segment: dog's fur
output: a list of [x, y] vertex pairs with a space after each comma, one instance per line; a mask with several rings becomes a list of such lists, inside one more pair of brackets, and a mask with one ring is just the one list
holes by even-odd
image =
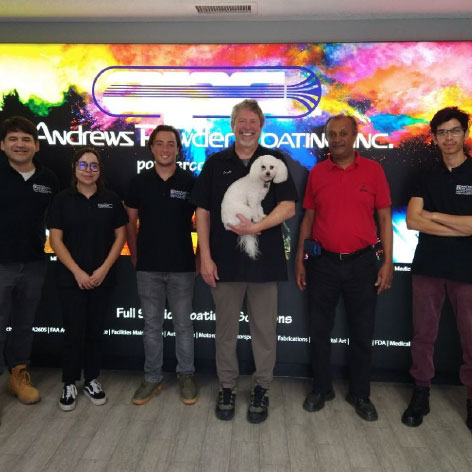
[[[286, 181], [288, 177], [288, 171], [283, 161], [271, 155], [264, 155], [259, 157], [255, 160], [250, 168], [249, 174], [237, 180], [229, 186], [222, 201], [221, 208], [221, 216], [225, 229], [230, 230], [230, 226], [238, 226], [241, 220], [235, 215], [240, 214], [255, 223], [261, 221], [265, 216], [261, 203], [268, 193], [271, 182], [278, 183]], [[259, 253], [258, 246], [258, 236], [254, 234], [238, 236], [238, 245], [251, 259], [256, 259]]]

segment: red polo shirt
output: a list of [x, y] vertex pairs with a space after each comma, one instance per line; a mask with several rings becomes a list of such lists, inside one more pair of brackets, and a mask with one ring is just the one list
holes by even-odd
[[374, 219], [374, 210], [389, 207], [391, 203], [389, 187], [382, 167], [375, 161], [361, 157], [356, 151], [355, 161], [345, 169], [337, 165], [330, 159], [319, 163], [311, 169], [308, 180], [303, 204], [304, 208], [316, 211], [312, 231], [312, 238], [320, 243], [323, 248], [329, 251], [343, 253], [348, 253], [356, 251], [377, 242], [377, 230]]

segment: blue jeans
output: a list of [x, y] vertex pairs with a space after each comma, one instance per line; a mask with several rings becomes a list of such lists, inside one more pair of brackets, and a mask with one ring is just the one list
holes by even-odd
[[194, 373], [194, 337], [193, 326], [190, 316], [192, 309], [193, 290], [195, 278], [195, 272], [159, 272], [137, 271], [137, 286], [144, 318], [144, 325], [143, 338], [145, 358], [144, 369], [145, 373], [144, 380], [150, 382], [158, 382], [162, 381], [163, 345], [162, 331], [166, 299], [167, 299], [171, 313], [176, 337], [176, 352], [177, 364], [176, 373], [181, 374]]
[[[33, 339], [32, 329], [36, 312], [41, 296], [42, 288], [45, 276], [46, 266], [44, 260], [24, 263], [0, 263], [0, 373], [4, 367], [3, 353], [8, 367], [29, 363]], [[7, 338], [6, 329], [9, 323], [12, 329]]]

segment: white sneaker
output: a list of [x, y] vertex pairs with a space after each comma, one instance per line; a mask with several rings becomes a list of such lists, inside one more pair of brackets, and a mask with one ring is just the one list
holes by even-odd
[[64, 384], [63, 391], [62, 395], [59, 401], [59, 406], [62, 411], [70, 411], [74, 409], [76, 405], [77, 390], [75, 384]]
[[93, 404], [98, 406], [105, 404], [107, 400], [106, 395], [97, 379], [92, 379], [92, 380], [84, 384], [83, 390], [84, 394], [88, 397]]

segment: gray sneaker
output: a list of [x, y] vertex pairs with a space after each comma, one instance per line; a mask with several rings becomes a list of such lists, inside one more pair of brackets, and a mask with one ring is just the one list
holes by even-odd
[[196, 388], [195, 378], [194, 374], [182, 374], [178, 376], [180, 396], [181, 400], [184, 404], [189, 405], [196, 403], [198, 399], [197, 386]]
[[146, 403], [151, 399], [153, 395], [161, 390], [162, 386], [162, 380], [159, 382], [153, 382], [143, 381], [139, 388], [135, 391], [132, 401], [132, 403], [136, 405], [142, 405]]
[[257, 424], [265, 421], [268, 415], [269, 398], [268, 393], [268, 389], [263, 388], [259, 385], [256, 385], [253, 390], [252, 395], [251, 402], [248, 408], [247, 414], [247, 418], [250, 423]]
[[226, 388], [220, 387], [215, 412], [218, 419], [226, 421], [230, 420], [233, 418], [235, 411], [235, 401], [236, 397], [237, 389], [236, 387], [230, 388]]

